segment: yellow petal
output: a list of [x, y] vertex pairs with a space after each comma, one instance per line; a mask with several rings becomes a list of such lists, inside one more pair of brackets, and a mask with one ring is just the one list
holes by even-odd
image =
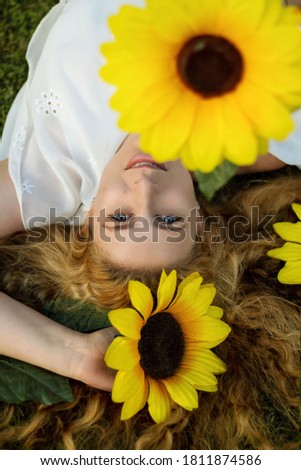
[[200, 286], [203, 280], [204, 279], [200, 276], [196, 276], [192, 275], [194, 276], [188, 276], [189, 279], [179, 285], [176, 296], [172, 303], [172, 305], [177, 304], [175, 303], [183, 302], [187, 299], [195, 299], [199, 291]]
[[177, 280], [177, 275], [176, 270], [172, 270], [168, 276], [165, 275], [161, 276], [159, 284], [157, 291], [157, 306], [154, 313], [162, 311], [166, 309], [171, 302], [173, 298], [175, 292]]
[[140, 361], [140, 356], [138, 350], [138, 342], [134, 340], [128, 338], [120, 337], [116, 337], [113, 341], [109, 346], [106, 352], [105, 359], [107, 366], [114, 369], [126, 371], [133, 368]]
[[250, 165], [255, 162], [258, 155], [258, 145], [256, 136], [253, 131], [250, 121], [247, 119], [242, 110], [234, 98], [235, 98], [235, 94], [227, 94], [221, 102], [224, 122], [231, 122], [231, 124], [225, 128], [225, 147], [224, 152], [227, 159], [234, 164], [239, 166]]
[[208, 310], [207, 311], [207, 315], [208, 315], [217, 319], [221, 319], [223, 316], [223, 309], [219, 307], [215, 306], [209, 306]]
[[[117, 61], [109, 62], [102, 67], [100, 71], [101, 78], [108, 82], [118, 86], [127, 90], [135, 88], [143, 90], [156, 84], [160, 85], [176, 76], [176, 65], [173, 59], [167, 61], [166, 57], [148, 57], [150, 58], [144, 57], [138, 60], [134, 58], [123, 62]], [[147, 96], [144, 97], [146, 100]]]
[[197, 295], [198, 301], [201, 305], [202, 306], [201, 310], [200, 315], [202, 315], [206, 313], [214, 298], [216, 294], [216, 290], [215, 285], [207, 283], [209, 284], [205, 284], [201, 285], [199, 291]]
[[170, 61], [173, 56], [174, 58], [176, 51], [176, 47], [173, 45], [165, 43], [163, 44], [159, 37], [156, 37], [153, 33], [149, 34], [146, 30], [127, 38], [126, 42], [121, 40], [117, 42], [101, 44], [100, 51], [107, 60], [110, 66], [113, 64], [122, 68], [127, 62], [131, 62], [133, 59], [140, 60], [145, 60], [146, 56], [149, 59], [158, 58]]
[[[160, 54], [170, 54], [171, 45], [161, 38], [154, 30], [151, 18], [147, 11], [131, 6], [123, 6], [120, 10], [119, 14], [110, 18], [109, 24], [117, 42], [112, 44], [119, 46], [121, 51], [130, 51], [135, 54], [136, 57], [149, 57], [155, 54], [160, 57]], [[104, 55], [112, 53], [111, 50], [105, 47], [101, 47]], [[111, 54], [109, 58], [112, 59]], [[122, 60], [122, 54], [120, 58]]]
[[282, 1], [280, 0], [272, 0], [274, 1], [265, 0], [265, 10], [263, 18], [264, 23], [268, 24], [272, 24], [277, 23], [281, 17], [283, 9]]
[[282, 239], [286, 241], [293, 242], [301, 243], [301, 222], [294, 223], [286, 222], [280, 222], [275, 224], [274, 223], [273, 227], [275, 231]]
[[182, 362], [182, 367], [189, 368], [215, 374], [220, 374], [226, 372], [226, 364], [210, 350], [204, 349], [197, 343], [186, 346], [185, 353]]
[[292, 25], [283, 24], [278, 26], [275, 28], [263, 28], [257, 32], [257, 34], [249, 38], [249, 41], [247, 37], [242, 46], [248, 59], [261, 61], [265, 58], [265, 62], [270, 63], [274, 62], [283, 63], [285, 65], [290, 63], [295, 64], [300, 60], [300, 44], [301, 42], [300, 33], [297, 28]]
[[161, 274], [159, 282], [159, 286], [162, 285], [163, 282], [167, 279], [167, 275], [165, 270], [163, 267]]
[[216, 384], [206, 384], [204, 383], [200, 386], [196, 385], [195, 387], [197, 391], [198, 390], [205, 392], [214, 392], [218, 391], [218, 385]]
[[145, 377], [144, 380], [139, 383], [139, 388], [136, 388], [130, 398], [125, 401], [122, 408], [121, 416], [121, 420], [126, 420], [132, 417], [144, 407], [146, 403], [148, 396], [148, 385]]
[[293, 202], [292, 207], [295, 213], [301, 222], [301, 204], [295, 203], [294, 204]]
[[214, 286], [210, 284], [206, 284], [201, 286], [199, 290], [195, 293], [190, 291], [190, 287], [189, 285], [184, 288], [181, 295], [179, 299], [173, 303], [171, 308], [168, 309], [171, 314], [172, 312], [174, 316], [180, 324], [186, 323], [188, 327], [189, 322], [194, 321], [201, 316], [206, 314], [209, 307], [212, 302], [216, 292], [216, 290]]
[[289, 261], [285, 264], [284, 268], [281, 269], [278, 274], [278, 279], [280, 283], [294, 285], [301, 284], [301, 260], [299, 261]]
[[216, 391], [218, 382], [216, 377], [212, 373], [204, 371], [195, 370], [188, 368], [181, 367], [177, 372], [177, 376], [178, 376], [184, 379], [188, 382], [195, 388], [199, 390], [203, 390], [207, 391], [209, 386], [210, 390]]
[[125, 308], [123, 309], [119, 309], [110, 311], [108, 316], [111, 323], [122, 335], [133, 339], [140, 340], [140, 332], [143, 325], [143, 320], [139, 315], [136, 310], [129, 308]]
[[211, 317], [206, 315], [199, 318], [198, 320], [187, 323], [182, 323], [181, 327], [184, 333], [185, 339], [194, 342], [201, 342], [203, 348], [211, 348], [216, 346], [226, 339], [229, 334], [231, 330], [229, 326], [224, 322]]
[[129, 371], [119, 371], [116, 376], [114, 382], [112, 393], [112, 400], [119, 403], [124, 401], [130, 398], [133, 394], [137, 394], [137, 390], [142, 390], [145, 386], [145, 374], [139, 363], [134, 368]]
[[179, 323], [192, 320], [200, 315], [199, 309], [202, 308], [198, 300], [198, 295], [199, 287], [202, 281], [202, 277], [198, 277], [200, 278], [193, 279], [190, 283], [183, 287], [183, 288], [169, 307], [168, 311], [173, 314]]
[[[295, 67], [291, 66], [287, 66], [277, 63], [266, 63], [254, 60], [248, 62], [248, 66], [246, 74], [249, 81], [254, 85], [279, 98], [284, 103], [291, 108], [301, 103], [300, 94], [301, 94], [299, 77], [297, 76]], [[273, 76], [273, 80], [269, 79]]]
[[[131, 131], [134, 129], [137, 134], [155, 125], [159, 121], [164, 119], [169, 110], [173, 108], [174, 104], [178, 102], [180, 97], [180, 87], [174, 86], [172, 82], [177, 83], [172, 78], [149, 86], [137, 86], [135, 90], [120, 88], [111, 99], [110, 103], [111, 107], [117, 111], [121, 112], [121, 116], [118, 122], [121, 128]], [[130, 83], [134, 83], [132, 79]]]
[[149, 396], [148, 400], [149, 408], [149, 412], [151, 416], [156, 423], [160, 423], [166, 420], [170, 414], [171, 408], [171, 404], [169, 396], [166, 389], [164, 385], [157, 381], [150, 378], [148, 378], [149, 386]]
[[190, 171], [199, 170], [205, 173], [212, 172], [223, 160], [223, 150], [224, 128], [225, 124], [223, 121], [220, 99], [212, 98], [213, 99], [202, 100], [195, 118], [195, 122], [188, 141], [183, 147], [181, 154], [184, 166]]
[[243, 86], [238, 87], [235, 93], [235, 97], [244, 113], [253, 125], [256, 132], [263, 137], [268, 138], [272, 138], [278, 140], [283, 140], [293, 129], [294, 125], [290, 113], [282, 103], [273, 96], [262, 89], [245, 80]]
[[132, 30], [148, 30], [150, 26], [150, 21], [149, 16], [145, 10], [132, 5], [122, 5], [119, 10], [118, 14], [112, 15], [109, 19], [109, 25], [111, 30], [115, 36], [127, 34]]
[[248, 1], [227, 0], [221, 7], [220, 19], [218, 25], [220, 27], [224, 27], [226, 35], [232, 37], [232, 34], [236, 32], [238, 28], [244, 36], [248, 36], [251, 34], [256, 34], [261, 21], [265, 5], [264, 1], [252, 0], [251, 6]]
[[272, 249], [267, 252], [268, 256], [281, 260], [286, 261], [292, 261], [301, 260], [301, 244], [287, 242], [280, 248]]
[[[179, 89], [181, 89], [177, 99], [172, 106], [169, 106], [161, 120], [158, 118], [156, 123], [142, 134], [141, 139], [141, 146], [143, 150], [151, 153], [157, 162], [165, 162], [173, 159], [181, 154], [181, 149], [191, 132], [198, 106], [198, 99], [192, 93], [187, 90], [180, 84]], [[174, 87], [170, 81], [166, 83], [170, 87]], [[162, 100], [167, 98], [163, 97]], [[158, 116], [158, 112], [155, 114]]]
[[152, 311], [153, 307], [153, 298], [150, 289], [142, 283], [138, 281], [130, 280], [128, 286], [129, 294], [131, 302], [133, 306], [142, 316], [146, 321]]
[[166, 41], [180, 44], [196, 34], [197, 32], [194, 21], [194, 16], [190, 15], [187, 9], [187, 2], [180, 0], [171, 3], [156, 0], [152, 0], [147, 2], [149, 10], [151, 13], [153, 20], [153, 25], [157, 33], [161, 35]]
[[167, 379], [162, 380], [168, 391], [173, 401], [181, 406], [186, 409], [190, 410], [198, 407], [198, 396], [196, 390], [186, 381], [179, 377], [175, 376]]
[[224, 0], [211, 0], [206, 2], [202, 2], [201, 9], [200, 6], [200, 0], [189, 0], [189, 2], [186, 0], [182, 0], [191, 19], [195, 24], [194, 28], [195, 28], [196, 35], [200, 35], [205, 34], [209, 31], [215, 32], [216, 26], [217, 25], [221, 15], [221, 13], [225, 7], [225, 3]]
[[109, 65], [108, 69], [113, 65], [120, 68], [120, 71], [128, 63], [133, 61], [133, 59], [140, 60], [145, 60], [146, 56], [149, 59], [158, 58], [168, 60], [170, 61], [175, 54], [175, 46], [165, 43], [163, 48], [162, 45], [162, 41], [153, 35], [153, 31], [150, 35], [147, 31], [141, 31], [141, 32], [134, 34], [130, 37], [127, 37], [126, 41], [122, 40], [110, 43], [105, 43], [100, 46], [100, 51]]
[[180, 296], [184, 288], [185, 287], [192, 281], [195, 279], [201, 279], [201, 283], [203, 280], [203, 279], [198, 272], [194, 272], [190, 274], [181, 281], [178, 287], [177, 292], [178, 296]]

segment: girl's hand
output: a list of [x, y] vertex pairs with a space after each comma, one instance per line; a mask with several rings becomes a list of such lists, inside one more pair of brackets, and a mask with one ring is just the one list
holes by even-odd
[[73, 370], [72, 377], [90, 386], [106, 391], [111, 391], [116, 373], [117, 372], [107, 367], [104, 361], [105, 354], [108, 347], [118, 332], [114, 328], [110, 327], [88, 334], [78, 333], [82, 336], [79, 356], [75, 353], [73, 362], [71, 368]]

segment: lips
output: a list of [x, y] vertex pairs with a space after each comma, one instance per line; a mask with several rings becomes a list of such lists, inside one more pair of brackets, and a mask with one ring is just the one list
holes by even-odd
[[151, 168], [155, 170], [160, 170], [167, 171], [165, 165], [159, 164], [149, 155], [141, 153], [138, 153], [133, 156], [130, 160], [126, 168], [126, 170], [130, 169], [145, 168]]

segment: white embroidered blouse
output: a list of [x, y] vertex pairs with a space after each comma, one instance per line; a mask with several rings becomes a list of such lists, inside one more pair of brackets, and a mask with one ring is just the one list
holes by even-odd
[[[125, 137], [125, 133], [117, 128], [117, 114], [111, 110], [108, 103], [113, 89], [99, 78], [99, 70], [104, 61], [99, 49], [100, 44], [112, 39], [107, 23], [107, 18], [118, 11], [121, 4], [128, 3], [139, 6], [145, 4], [140, 0], [61, 0], [46, 16], [39, 25], [30, 42], [26, 56], [29, 67], [28, 79], [17, 96], [7, 118], [1, 144], [0, 160], [9, 158], [9, 171], [15, 186], [25, 227], [32, 227], [38, 223], [53, 223], [56, 217], [65, 217], [82, 224], [98, 188], [101, 175], [105, 166]], [[270, 151], [279, 158], [289, 164], [301, 165], [301, 112], [295, 113], [296, 131], [283, 143], [271, 142]]]
[[[26, 56], [29, 67], [28, 79], [18, 94], [8, 115], [2, 138], [0, 159], [9, 159], [9, 171], [16, 189], [24, 225], [28, 227], [35, 225], [37, 220], [44, 223], [51, 223], [56, 215], [69, 218], [78, 217], [75, 221], [82, 223], [97, 191], [102, 171], [125, 137], [125, 133], [117, 127], [117, 114], [111, 110], [108, 103], [113, 88], [100, 79], [99, 70], [104, 61], [99, 49], [101, 43], [111, 41], [112, 37], [107, 24], [107, 18], [118, 11], [124, 0], [62, 0], [54, 6], [41, 22], [30, 41]], [[141, 4], [140, 0], [131, 0], [131, 4]]]

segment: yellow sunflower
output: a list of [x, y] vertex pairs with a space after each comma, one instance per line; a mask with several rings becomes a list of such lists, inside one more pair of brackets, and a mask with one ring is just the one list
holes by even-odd
[[213, 284], [202, 285], [202, 277], [197, 273], [193, 273], [182, 281], [176, 290], [177, 274], [175, 269], [168, 276], [163, 269], [160, 279], [155, 307], [150, 289], [138, 281], [129, 281], [129, 294], [133, 308], [116, 309], [109, 313], [109, 319], [122, 335], [114, 339], [107, 351], [105, 359], [108, 366], [118, 370], [112, 392], [112, 400], [119, 403], [124, 402], [120, 419], [129, 419], [148, 403], [149, 412], [155, 422], [162, 422], [169, 416], [173, 401], [189, 411], [198, 407], [198, 390], [213, 392], [217, 390], [217, 380], [214, 374], [223, 373], [226, 369], [225, 364], [210, 349], [222, 342], [229, 335], [230, 327], [220, 319], [223, 313], [219, 307], [210, 305], [216, 293]]
[[286, 243], [280, 248], [269, 250], [267, 254], [272, 257], [286, 262], [284, 267], [278, 272], [278, 280], [284, 284], [301, 284], [301, 204], [295, 203], [291, 205], [299, 220], [297, 223], [281, 222], [274, 224], [274, 230]]
[[100, 71], [101, 78], [118, 87], [111, 100], [111, 107], [120, 113], [119, 124], [120, 128], [131, 133], [140, 134], [140, 144], [143, 151], [151, 153], [159, 163], [180, 158], [187, 169], [210, 173], [226, 159], [236, 165], [251, 165], [259, 154], [266, 151], [268, 139], [283, 140], [293, 129], [291, 112], [301, 106], [301, 34], [297, 27], [300, 22], [301, 14], [295, 7], [282, 7], [281, 0], [163, 0], [145, 0], [145, 9], [127, 5], [122, 7], [117, 15], [110, 17], [109, 24], [116, 41], [102, 45], [101, 50], [107, 61]]

